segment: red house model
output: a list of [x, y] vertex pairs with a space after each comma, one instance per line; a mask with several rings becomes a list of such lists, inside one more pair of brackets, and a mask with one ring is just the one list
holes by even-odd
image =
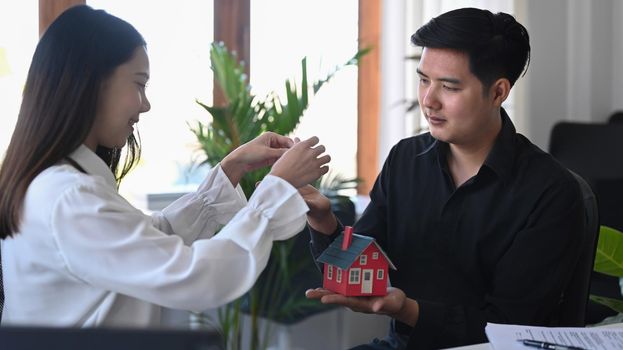
[[351, 226], [346, 226], [343, 233], [335, 239], [331, 245], [318, 257], [317, 261], [324, 264], [323, 288], [347, 296], [383, 296], [387, 294], [388, 278], [388, 266], [395, 270], [396, 268], [373, 238], [353, 233]]

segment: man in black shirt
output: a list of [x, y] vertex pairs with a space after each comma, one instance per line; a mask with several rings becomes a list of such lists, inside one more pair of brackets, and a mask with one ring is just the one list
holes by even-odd
[[[384, 340], [365, 345], [360, 349], [431, 349], [485, 342], [484, 326], [489, 322], [541, 325], [556, 325], [560, 300], [580, 253], [580, 245], [584, 224], [584, 208], [579, 187], [573, 176], [553, 159], [517, 132], [502, 106], [515, 82], [527, 66], [530, 48], [527, 30], [510, 15], [475, 9], [459, 9], [441, 15], [420, 28], [412, 37], [413, 43], [424, 48], [418, 69], [420, 80], [418, 95], [421, 108], [429, 124], [429, 133], [402, 140], [391, 150], [370, 194], [371, 202], [354, 227], [354, 232], [374, 237], [399, 270], [390, 272], [391, 286], [386, 297], [346, 297], [322, 289], [308, 290], [307, 296], [328, 303], [344, 305], [356, 311], [389, 315], [393, 320], [389, 336]], [[317, 257], [341, 231], [342, 227], [330, 210], [330, 202], [311, 187], [301, 191], [309, 204], [308, 222], [312, 233], [312, 250]]]

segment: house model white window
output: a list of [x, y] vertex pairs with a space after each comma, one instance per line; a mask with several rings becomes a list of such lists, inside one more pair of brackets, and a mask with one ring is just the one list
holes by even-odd
[[359, 259], [360, 265], [366, 265], [367, 261], [367, 255], [362, 254]]
[[359, 268], [354, 268], [350, 270], [349, 280], [349, 284], [359, 284], [360, 282], [360, 277], [361, 269]]

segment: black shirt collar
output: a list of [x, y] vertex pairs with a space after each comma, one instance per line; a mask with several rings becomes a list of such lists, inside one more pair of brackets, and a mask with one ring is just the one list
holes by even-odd
[[485, 160], [484, 165], [491, 169], [500, 177], [506, 177], [511, 175], [516, 153], [516, 149], [515, 145], [516, 139], [516, 130], [513, 124], [505, 110], [501, 108], [502, 127], [489, 154]]
[[[501, 108], [502, 127], [494, 143], [494, 144], [483, 165], [490, 169], [501, 178], [512, 175], [512, 169], [515, 158], [515, 142], [516, 130], [513, 124], [505, 110]], [[446, 142], [435, 140], [434, 145], [437, 150], [437, 158], [442, 169], [449, 172], [447, 165], [447, 154], [449, 150], [449, 146]]]

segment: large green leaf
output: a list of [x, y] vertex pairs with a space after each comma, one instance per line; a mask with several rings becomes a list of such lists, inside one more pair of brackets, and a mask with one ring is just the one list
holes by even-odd
[[212, 44], [210, 53], [212, 68], [216, 79], [225, 96], [230, 102], [238, 100], [242, 100], [253, 99], [249, 92], [250, 88], [247, 82], [248, 77], [244, 73], [244, 64], [238, 61], [235, 53], [230, 53], [222, 42]]
[[623, 233], [615, 229], [605, 226], [601, 226], [600, 230], [594, 265], [594, 270], [598, 272], [612, 276], [619, 277], [623, 277]]
[[610, 308], [615, 311], [620, 312], [618, 313], [623, 313], [623, 300], [593, 295], [590, 295], [590, 300], [603, 305]]
[[279, 134], [285, 135], [289, 134], [295, 129], [308, 106], [308, 87], [306, 57], [301, 62], [302, 81], [299, 88], [292, 80], [285, 80], [285, 88], [286, 104], [282, 103], [278, 95], [274, 93], [270, 95], [267, 101], [263, 106], [265, 109], [265, 114], [263, 119], [266, 131], [273, 131]]

